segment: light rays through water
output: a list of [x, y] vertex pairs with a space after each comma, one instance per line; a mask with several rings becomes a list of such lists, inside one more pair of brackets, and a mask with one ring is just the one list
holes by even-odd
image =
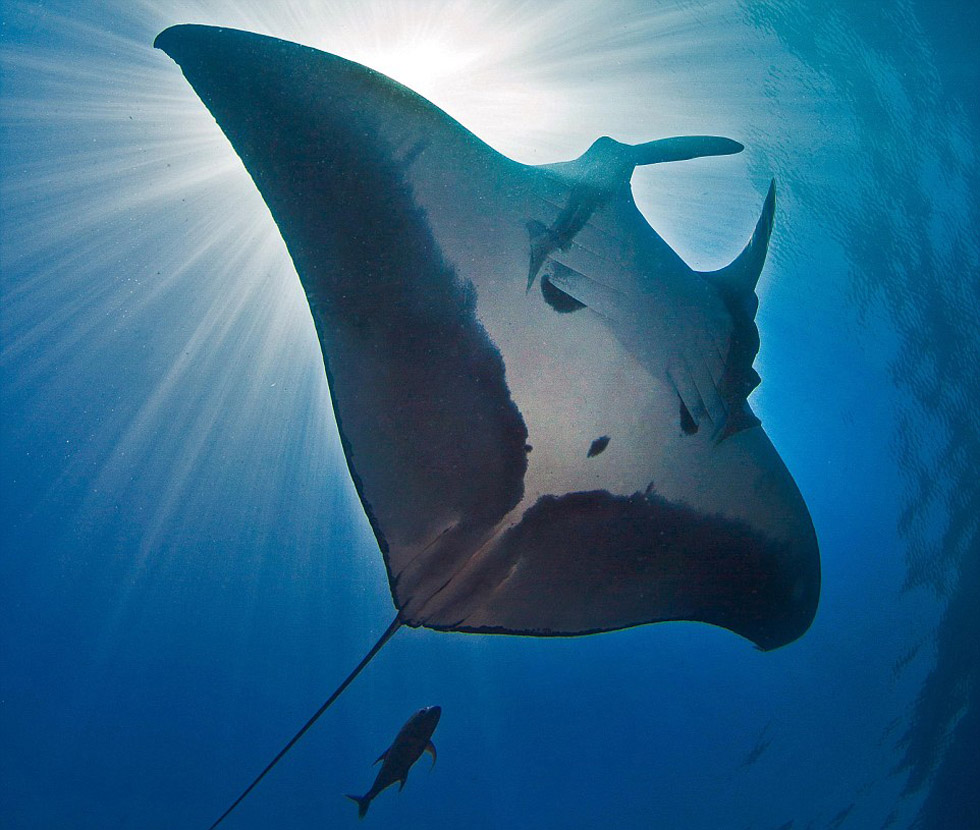
[[[913, 293], [916, 271], [977, 267], [963, 215], [974, 143], [936, 108], [927, 118], [910, 92], [930, 88], [928, 78], [910, 86], [884, 44], [865, 49], [869, 35], [823, 3], [607, 2], [8, 2], [3, 7], [2, 307], [0, 308], [5, 450], [16, 461], [16, 480], [4, 482], [11, 515], [27, 526], [51, 514], [72, 517], [51, 527], [46, 550], [59, 564], [53, 585], [41, 557], [24, 556], [17, 581], [24, 595], [52, 595], [61, 636], [75, 625], [71, 611], [102, 577], [116, 587], [97, 642], [79, 641], [83, 672], [93, 686], [131, 631], [152, 632], [145, 610], [177, 604], [181, 613], [167, 623], [188, 662], [213, 682], [213, 699], [230, 706], [248, 694], [239, 682], [262, 653], [265, 675], [245, 682], [274, 711], [284, 699], [301, 707], [350, 666], [351, 651], [338, 648], [391, 612], [380, 557], [351, 487], [335, 433], [317, 343], [300, 285], [265, 205], [221, 132], [169, 58], [151, 48], [153, 37], [170, 24], [196, 22], [252, 30], [331, 51], [390, 74], [434, 101], [504, 154], [532, 164], [577, 157], [599, 134], [627, 141], [714, 132], [746, 143], [740, 156], [639, 169], [633, 183], [637, 200], [653, 225], [696, 268], [717, 268], [738, 253], [774, 174], [779, 196], [770, 262], [762, 279], [762, 352], [758, 364], [765, 380], [753, 401], [826, 527], [833, 524], [829, 580], [819, 623], [801, 646], [815, 663], [750, 662], [760, 679], [746, 710], [766, 708], [764, 723], [736, 722], [751, 740], [770, 718], [775, 720], [773, 748], [756, 768], [731, 778], [730, 764], [702, 773], [689, 746], [700, 739], [704, 753], [718, 752], [714, 738], [661, 722], [648, 704], [656, 691], [631, 686], [655, 660], [648, 631], [574, 644], [583, 666], [601, 666], [635, 697], [641, 725], [663, 739], [679, 794], [688, 774], [725, 793], [747, 821], [809, 798], [813, 814], [828, 821], [851, 788], [877, 786], [894, 798], [895, 782], [870, 781], [891, 746], [873, 747], [881, 723], [892, 719], [895, 696], [913, 681], [881, 691], [871, 680], [862, 690], [882, 703], [860, 728], [826, 734], [826, 748], [800, 760], [783, 732], [800, 716], [830, 723], [838, 702], [809, 688], [836, 665], [842, 677], [867, 645], [827, 632], [871, 579], [848, 591], [856, 529], [872, 539], [858, 463], [885, 463], [895, 397], [868, 395], [901, 344], [892, 331], [870, 327], [888, 313], [907, 323], [917, 343], [904, 370], [922, 399], [968, 394], [940, 383], [945, 374], [921, 316], [945, 320], [946, 306], [973, 302], [966, 282], [948, 281], [934, 310]], [[588, 679], [562, 658], [572, 648], [443, 638], [462, 685], [491, 713], [480, 727], [493, 738], [494, 674], [551, 663], [568, 672], [532, 687], [553, 698]], [[933, 533], [948, 494], [920, 469], [906, 496], [923, 503], [910, 519], [915, 536]], [[235, 735], [209, 759], [226, 769], [236, 754], [276, 743], [291, 724]], [[910, 414], [899, 451], [919, 460], [949, 451], [936, 433], [919, 434], [924, 410]], [[706, 689], [715, 687], [708, 670], [684, 664], [684, 634], [657, 639], [658, 658]], [[709, 817], [709, 805], [681, 799], [645, 805], [667, 827], [674, 818]], [[408, 638], [393, 682], [406, 684], [426, 640]], [[916, 41], [909, 3], [898, 4], [896, 55]], [[771, 768], [792, 768], [763, 807], [744, 782], [770, 782]], [[863, 279], [885, 244], [915, 254]], [[824, 767], [839, 766], [840, 793], [811, 795]], [[649, 789], [649, 769], [614, 770], [640, 792]], [[891, 510], [900, 480], [882, 481], [875, 505]], [[894, 639], [901, 619], [883, 619], [867, 639]], [[401, 689], [361, 689], [369, 706], [381, 706]], [[850, 426], [827, 425], [822, 400], [829, 397]], [[691, 722], [726, 709], [690, 703]], [[899, 198], [881, 206], [876, 194], [887, 179]], [[286, 604], [290, 586], [304, 585], [299, 607]], [[511, 659], [478, 665], [476, 649]], [[929, 50], [910, 51], [925, 77]], [[208, 620], [213, 598], [236, 595]], [[578, 785], [585, 791], [596, 768], [583, 766]], [[112, 547], [93, 550], [86, 540], [111, 537]], [[709, 652], [712, 633], [689, 632]], [[309, 676], [276, 678], [305, 664]], [[496, 804], [495, 822], [515, 817]], [[863, 328], [848, 307], [865, 308]], [[674, 691], [656, 698], [666, 712]], [[935, 227], [921, 237], [923, 214]]]
[[[91, 513], [100, 494], [116, 493], [139, 470], [146, 477], [148, 449], [164, 423], [172, 426], [179, 453], [171, 464], [157, 464], [157, 497], [140, 548], [151, 552], [201, 467], [200, 459], [222, 431], [240, 378], [228, 370], [228, 360], [247, 353], [249, 378], [274, 379], [274, 368], [290, 365], [297, 350], [310, 354], [312, 331], [292, 269], [268, 212], [227, 142], [169, 60], [149, 47], [156, 32], [175, 21], [207, 22], [250, 29], [304, 42], [374, 66], [415, 87], [505, 153], [532, 163], [574, 157], [604, 131], [632, 141], [681, 132], [741, 133], [730, 99], [718, 92], [731, 67], [702, 59], [728, 37], [722, 25], [733, 13], [694, 16], [683, 9], [651, 12], [635, 2], [606, 7], [576, 1], [537, 7], [511, 3], [277, 3], [274, 10], [237, 4], [184, 2], [169, 6], [165, 17], [154, 4], [35, 14], [34, 3], [13, 4], [12, 18], [51, 48], [22, 47], [10, 34], [4, 53], [8, 90], [3, 122], [14, 157], [4, 184], [4, 204], [18, 226], [5, 228], [5, 266], [20, 279], [5, 286], [4, 361], [19, 368], [12, 386], [27, 396], [52, 395], [29, 406], [39, 414], [63, 399], [83, 400], [91, 372], [102, 373], [106, 356], [136, 346], [145, 362], [141, 383], [105, 376], [118, 404], [91, 421], [91, 432], [64, 474], [67, 482], [94, 481], [81, 511]], [[742, 161], [713, 160], [671, 173], [668, 192], [654, 193], [653, 173], [638, 175], [640, 204], [662, 205], [703, 253], [706, 234], [722, 258], [731, 258], [753, 224], [757, 207], [735, 208], [748, 189]], [[705, 216], [704, 197], [710, 193], [720, 208]], [[271, 416], [265, 409], [246, 416], [259, 423]], [[695, 81], [683, 81], [694, 62], [700, 63]], [[307, 377], [304, 382], [322, 388], [322, 379]], [[738, 221], [720, 218], [731, 207]], [[207, 390], [189, 398], [182, 390]]]

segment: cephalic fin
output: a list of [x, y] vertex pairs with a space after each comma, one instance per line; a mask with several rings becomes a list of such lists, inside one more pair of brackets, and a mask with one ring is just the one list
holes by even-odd
[[775, 180], [770, 185], [760, 218], [752, 235], [742, 252], [727, 267], [711, 272], [702, 272], [704, 276], [724, 291], [730, 292], [736, 296], [744, 296], [754, 292], [766, 258], [773, 224], [775, 205]]
[[426, 746], [424, 751], [430, 754], [432, 758], [432, 767], [434, 767], [436, 762], [437, 756], [436, 749], [432, 741], [430, 739]]
[[679, 136], [655, 140], [631, 146], [631, 160], [637, 165], [643, 165], [686, 160], [710, 156], [729, 155], [741, 152], [745, 148], [741, 143], [728, 138], [715, 136]]

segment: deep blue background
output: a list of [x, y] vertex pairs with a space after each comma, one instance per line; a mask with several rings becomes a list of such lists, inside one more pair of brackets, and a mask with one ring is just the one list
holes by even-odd
[[[541, 112], [527, 144], [507, 146], [522, 125], [479, 126], [480, 107], [451, 112], [500, 149], [534, 162], [575, 156], [600, 132], [638, 140], [686, 131], [730, 134], [748, 145], [738, 160], [641, 171], [634, 188], [650, 220], [695, 266], [732, 257], [753, 224], [770, 174], [780, 189], [771, 257], [760, 286], [761, 384], [752, 401], [808, 500], [822, 544], [825, 588], [814, 628], [798, 643], [764, 655], [725, 630], [676, 623], [561, 641], [404, 631], [228, 821], [228, 827], [356, 826], [356, 809], [341, 796], [368, 789], [372, 762], [415, 708], [441, 704], [436, 770], [416, 769], [403, 793], [380, 796], [366, 819], [379, 827], [712, 827], [979, 827], [980, 668], [980, 417], [980, 205], [978, 185], [978, 15], [972, 2], [895, 3], [878, 12], [845, 2], [676, 2], [665, 9], [623, 0], [593, 8], [568, 0], [537, 16], [513, 3], [469, 3], [497, 27], [468, 41], [499, 52], [501, 33], [514, 26], [512, 75], [552, 90], [555, 113]], [[163, 11], [139, 4], [6, 2], [2, 14], [2, 153], [0, 343], [0, 825], [7, 827], [201, 827], [211, 822], [362, 656], [394, 616], [379, 554], [345, 472], [310, 316], [268, 213], [213, 122], [152, 37], [172, 22], [224, 23], [328, 47], [306, 23], [332, 24], [331, 11], [295, 4], [187, 3]], [[338, 4], [337, 22], [356, 32], [357, 4]], [[449, 4], [423, 3], [429, 27]], [[548, 133], [567, 99], [576, 115]]]

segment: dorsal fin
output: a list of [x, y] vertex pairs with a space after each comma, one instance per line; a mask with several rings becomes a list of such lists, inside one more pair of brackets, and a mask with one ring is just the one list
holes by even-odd
[[742, 298], [754, 292], [766, 258], [773, 223], [775, 204], [775, 184], [774, 179], [771, 184], [759, 219], [752, 235], [742, 252], [728, 265], [721, 269], [709, 272], [702, 272], [704, 276], [720, 288], [723, 293]]

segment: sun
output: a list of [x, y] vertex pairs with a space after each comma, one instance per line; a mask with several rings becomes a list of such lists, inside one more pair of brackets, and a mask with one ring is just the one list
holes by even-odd
[[447, 86], [452, 87], [452, 79], [467, 71], [473, 61], [473, 57], [455, 49], [453, 44], [445, 40], [432, 38], [427, 40], [402, 43], [388, 49], [378, 50], [365, 50], [362, 62], [393, 78], [427, 98], [439, 98]]

